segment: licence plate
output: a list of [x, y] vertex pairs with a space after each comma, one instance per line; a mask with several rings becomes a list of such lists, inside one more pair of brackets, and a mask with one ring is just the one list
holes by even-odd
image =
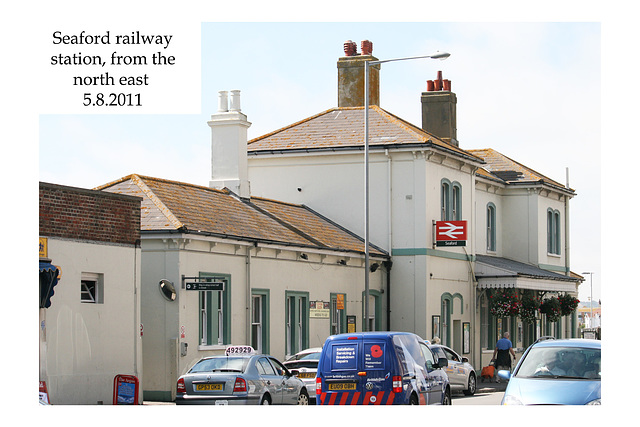
[[316, 376], [316, 374], [312, 372], [307, 372], [309, 373], [299, 373], [298, 376], [300, 378], [315, 378]]
[[328, 385], [328, 390], [332, 391], [343, 390], [355, 390], [356, 388], [356, 384], [354, 383], [331, 383], [329, 384]]
[[197, 384], [196, 387], [196, 391], [219, 391], [223, 390], [223, 384]]

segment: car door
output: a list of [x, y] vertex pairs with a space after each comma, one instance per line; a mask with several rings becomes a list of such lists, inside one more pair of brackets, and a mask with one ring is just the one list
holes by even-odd
[[466, 387], [466, 375], [463, 363], [460, 356], [447, 347], [441, 347], [445, 355], [448, 360], [448, 366], [446, 370], [450, 383], [451, 383], [459, 387]]
[[281, 386], [282, 404], [297, 404], [297, 400], [299, 392], [299, 388], [300, 380], [290, 374], [286, 367], [276, 359], [270, 357], [270, 361], [275, 369], [276, 373], [279, 377]]
[[420, 346], [426, 362], [427, 378], [426, 377], [428, 391], [427, 396], [427, 404], [437, 404], [442, 402], [444, 391], [444, 382], [438, 373], [437, 368], [437, 358], [424, 343], [420, 342]]
[[258, 359], [258, 371], [261, 377], [263, 383], [271, 396], [271, 404], [282, 404], [282, 392], [283, 388], [282, 381], [282, 376], [277, 374], [276, 370], [267, 357], [262, 357]]

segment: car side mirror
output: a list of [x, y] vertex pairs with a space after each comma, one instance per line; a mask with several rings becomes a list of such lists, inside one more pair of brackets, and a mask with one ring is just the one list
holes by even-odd
[[296, 376], [296, 378], [299, 374], [300, 373], [299, 370], [294, 370], [296, 369], [289, 371], [289, 376]]
[[497, 372], [498, 377], [502, 379], [509, 380], [511, 376], [511, 372], [508, 370], [501, 370]]
[[463, 364], [464, 363], [468, 363], [469, 362], [468, 358], [464, 357], [463, 356], [461, 360]]

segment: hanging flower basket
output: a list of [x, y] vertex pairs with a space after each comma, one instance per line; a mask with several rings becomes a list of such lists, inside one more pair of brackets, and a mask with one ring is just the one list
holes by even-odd
[[568, 294], [564, 294], [557, 297], [560, 304], [561, 314], [565, 316], [571, 315], [577, 308], [580, 301], [576, 298]]
[[540, 307], [540, 301], [535, 295], [527, 294], [523, 295], [520, 302], [521, 302], [520, 309], [518, 314], [523, 323], [535, 323], [536, 318], [536, 314]]
[[552, 322], [556, 322], [560, 319], [561, 315], [561, 308], [560, 303], [557, 297], [552, 297], [547, 299], [543, 300], [540, 306], [540, 312], [546, 315], [548, 321]]
[[520, 302], [514, 291], [504, 291], [490, 296], [490, 312], [493, 316], [500, 317], [506, 317], [518, 315], [520, 308]]

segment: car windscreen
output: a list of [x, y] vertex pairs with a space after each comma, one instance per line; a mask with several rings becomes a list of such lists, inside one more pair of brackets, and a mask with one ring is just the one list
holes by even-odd
[[202, 372], [244, 372], [250, 359], [247, 357], [226, 357], [222, 356], [222, 357], [209, 358], [201, 360], [192, 367], [189, 372], [191, 373]]
[[568, 347], [534, 347], [526, 355], [516, 373], [514, 377], [527, 378], [562, 378], [588, 380], [599, 380], [601, 377], [601, 349]]

